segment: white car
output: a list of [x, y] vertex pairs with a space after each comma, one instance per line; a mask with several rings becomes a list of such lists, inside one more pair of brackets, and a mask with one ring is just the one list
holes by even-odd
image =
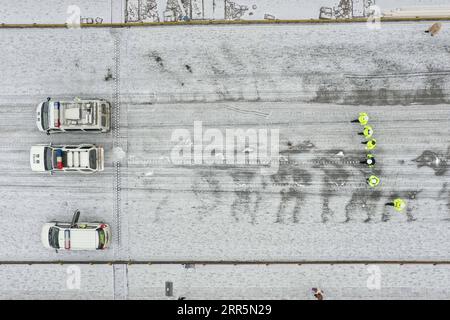
[[71, 223], [67, 222], [53, 222], [44, 224], [41, 233], [41, 240], [43, 245], [48, 249], [65, 250], [100, 250], [108, 248], [111, 242], [111, 229], [109, 225], [103, 223], [91, 222], [78, 222], [80, 212], [77, 210]]
[[36, 124], [39, 130], [48, 134], [52, 133], [71, 132], [109, 132], [111, 124], [111, 105], [107, 101], [100, 99], [84, 100], [78, 98], [73, 101], [52, 101], [49, 97], [46, 101], [41, 103], [37, 106], [36, 115]]
[[32, 171], [41, 172], [67, 172], [92, 173], [104, 170], [104, 148], [93, 145], [94, 144], [66, 145], [57, 146], [50, 144], [32, 146], [30, 152], [30, 163]]

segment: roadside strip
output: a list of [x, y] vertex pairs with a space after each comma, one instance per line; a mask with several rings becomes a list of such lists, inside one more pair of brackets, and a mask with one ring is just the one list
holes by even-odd
[[[310, 19], [288, 20], [206, 20], [200, 20], [176, 22], [140, 22], [118, 23], [109, 23], [91, 24], [81, 23], [80, 28], [115, 28], [138, 27], [174, 26], [208, 25], [256, 25], [279, 24], [332, 24], [336, 23], [340, 24], [351, 23], [365, 23], [369, 20], [366, 18], [356, 18], [352, 19]], [[444, 16], [440, 17], [424, 17], [406, 18], [390, 17], [380, 18], [380, 22], [406, 22], [429, 21], [450, 21], [450, 16]], [[0, 24], [0, 28], [8, 29], [17, 28], [65, 28], [72, 27], [65, 23], [63, 24], [5, 24]]]
[[75, 261], [61, 261], [56, 260], [52, 261], [0, 261], [0, 265], [50, 265], [54, 264], [65, 265], [125, 265], [180, 265], [356, 265], [370, 265], [374, 264], [379, 265], [450, 265], [450, 260], [442, 260], [438, 261], [426, 260], [343, 260], [339, 261], [327, 260], [321, 260], [311, 261], [313, 260], [304, 261], [300, 260], [296, 261], [267, 261], [263, 260], [245, 261], [200, 261], [163, 261], [125, 260], [83, 261], [85, 260]]

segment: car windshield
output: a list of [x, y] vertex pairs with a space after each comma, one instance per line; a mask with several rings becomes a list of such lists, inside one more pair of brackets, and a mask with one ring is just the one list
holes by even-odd
[[96, 168], [97, 170], [97, 152], [94, 148], [93, 150], [90, 150], [89, 155], [90, 168], [95, 170]]
[[49, 116], [48, 112], [49, 108], [49, 104], [48, 102], [44, 102], [43, 105], [41, 112], [41, 123], [44, 130], [47, 130], [49, 127]]
[[52, 248], [59, 249], [59, 228], [55, 227], [51, 227], [49, 230], [49, 244]]
[[98, 248], [101, 249], [103, 249], [106, 243], [106, 235], [103, 229], [99, 229], [97, 230], [98, 232], [99, 240], [99, 244]]
[[44, 153], [44, 160], [45, 170], [51, 170], [53, 169], [52, 160], [52, 149], [48, 147], [46, 147]]

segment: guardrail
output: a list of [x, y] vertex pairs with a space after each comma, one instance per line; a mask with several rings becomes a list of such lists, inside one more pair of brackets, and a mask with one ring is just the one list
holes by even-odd
[[[111, 23], [91, 24], [81, 23], [80, 28], [115, 28], [138, 27], [174, 26], [208, 25], [255, 25], [278, 24], [331, 24], [360, 23], [364, 23], [369, 20], [366, 18], [356, 18], [352, 19], [309, 19], [287, 20], [203, 20], [197, 20], [173, 22], [139, 22], [117, 23]], [[426, 21], [450, 21], [450, 16], [444, 16], [440, 17], [423, 17], [425, 18], [417, 17], [412, 18], [384, 17], [380, 18], [380, 22], [403, 22]], [[35, 23], [31, 24], [9, 24], [1, 23], [0, 27], [5, 29], [12, 28], [67, 28], [72, 26], [65, 23], [63, 24], [39, 24]]]

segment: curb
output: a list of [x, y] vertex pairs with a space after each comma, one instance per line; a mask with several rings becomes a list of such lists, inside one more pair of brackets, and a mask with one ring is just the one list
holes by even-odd
[[[358, 23], [365, 23], [369, 20], [365, 18], [357, 18], [353, 19], [310, 19], [288, 20], [201, 20], [193, 21], [171, 22], [142, 22], [112, 23], [90, 24], [83, 23], [79, 25], [82, 28], [117, 28], [140, 27], [174, 26], [190, 26], [213, 25], [259, 25], [282, 24], [335, 24]], [[36, 28], [69, 28], [69, 24], [39, 24], [35, 23], [31, 24], [8, 24], [2, 23], [0, 25], [0, 29], [13, 29]], [[444, 17], [424, 18], [419, 17], [411, 18], [391, 18], [387, 17], [379, 19], [382, 22], [406, 22], [429, 21], [450, 21], [450, 16], [442, 16]]]

